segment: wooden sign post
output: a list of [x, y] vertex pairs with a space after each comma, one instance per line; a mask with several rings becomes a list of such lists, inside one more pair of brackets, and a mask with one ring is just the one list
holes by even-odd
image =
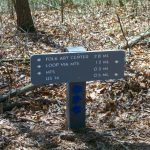
[[86, 51], [86, 49], [82, 47], [66, 47], [64, 53], [46, 54], [36, 54], [31, 57], [31, 82], [35, 85], [49, 84], [56, 83], [67, 82], [67, 109], [66, 113], [67, 119], [67, 127], [71, 129], [80, 129], [85, 127], [85, 108], [86, 86], [86, 81], [99, 80], [108, 80], [110, 79], [115, 80], [123, 78], [124, 76], [125, 53], [121, 50], [93, 51]]

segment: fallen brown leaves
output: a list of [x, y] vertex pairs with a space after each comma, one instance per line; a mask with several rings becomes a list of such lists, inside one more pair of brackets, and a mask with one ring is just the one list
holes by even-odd
[[[150, 90], [150, 50], [147, 44], [139, 44], [133, 47], [131, 56], [126, 55], [125, 78], [116, 82], [112, 81], [104, 82], [98, 81], [88, 82], [86, 92], [86, 107], [87, 127], [92, 128], [80, 133], [74, 133], [66, 130], [65, 123], [65, 103], [66, 99], [65, 90], [65, 85], [49, 85], [38, 88], [32, 92], [28, 92], [24, 94], [17, 96], [9, 101], [8, 103], [28, 101], [27, 105], [20, 107], [13, 107], [12, 111], [6, 112], [0, 116], [0, 149], [7, 149], [56, 149], [111, 149], [143, 149], [144, 150], [150, 147]], [[30, 81], [30, 71], [29, 62], [25, 62], [33, 53], [40, 53], [61, 52], [65, 46], [74, 45], [80, 45], [92, 50], [107, 48], [114, 48], [124, 40], [116, 17], [114, 8], [106, 9], [99, 7], [89, 8], [83, 11], [66, 9], [65, 12], [64, 24], [61, 24], [61, 18], [59, 10], [47, 11], [38, 11], [33, 13], [35, 24], [38, 31], [36, 34], [20, 33], [15, 29], [15, 21], [10, 19], [7, 15], [2, 14], [3, 26], [1, 29], [2, 36], [1, 40], [0, 59], [12, 59], [13, 61], [0, 63], [0, 93], [6, 93], [23, 85]], [[130, 8], [116, 8], [121, 18], [126, 35], [128, 39], [132, 39], [133, 36], [143, 32], [148, 25], [148, 19], [144, 14], [142, 6], [137, 17], [132, 13]], [[23, 61], [17, 61], [16, 58], [23, 59]]]

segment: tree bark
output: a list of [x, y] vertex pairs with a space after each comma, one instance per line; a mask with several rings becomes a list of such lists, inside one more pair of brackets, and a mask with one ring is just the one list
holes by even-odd
[[30, 9], [28, 0], [13, 0], [14, 5], [17, 17], [17, 26], [18, 30], [22, 31], [23, 32], [35, 32], [35, 29], [33, 21], [31, 14], [31, 10]]

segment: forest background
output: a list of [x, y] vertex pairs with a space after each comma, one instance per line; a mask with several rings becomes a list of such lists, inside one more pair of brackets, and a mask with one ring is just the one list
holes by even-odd
[[[29, 0], [32, 18], [36, 31], [30, 32], [18, 28], [17, 17], [12, 0], [0, 0], [0, 114], [0, 149], [48, 149], [61, 150], [66, 149], [105, 150], [131, 150], [150, 150], [150, 48], [150, 0], [54, 0]], [[124, 79], [113, 81], [93, 81], [87, 82], [86, 91], [86, 123], [87, 129], [80, 132], [72, 132], [66, 128], [65, 114], [66, 108], [66, 84], [53, 84], [36, 87], [31, 84], [30, 75], [30, 58], [31, 54], [52, 53], [62, 52], [66, 46], [83, 46], [89, 51], [94, 50], [113, 49], [123, 48], [126, 54], [125, 75]]]

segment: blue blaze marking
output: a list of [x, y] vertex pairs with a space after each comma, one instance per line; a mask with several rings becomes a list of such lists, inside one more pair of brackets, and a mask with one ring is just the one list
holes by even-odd
[[74, 93], [80, 93], [82, 90], [82, 86], [78, 85], [74, 85], [73, 90]]
[[81, 99], [81, 97], [79, 96], [73, 96], [73, 101], [74, 103], [78, 103]]
[[74, 106], [72, 109], [73, 112], [76, 113], [80, 113], [81, 112], [81, 108], [78, 106]]

